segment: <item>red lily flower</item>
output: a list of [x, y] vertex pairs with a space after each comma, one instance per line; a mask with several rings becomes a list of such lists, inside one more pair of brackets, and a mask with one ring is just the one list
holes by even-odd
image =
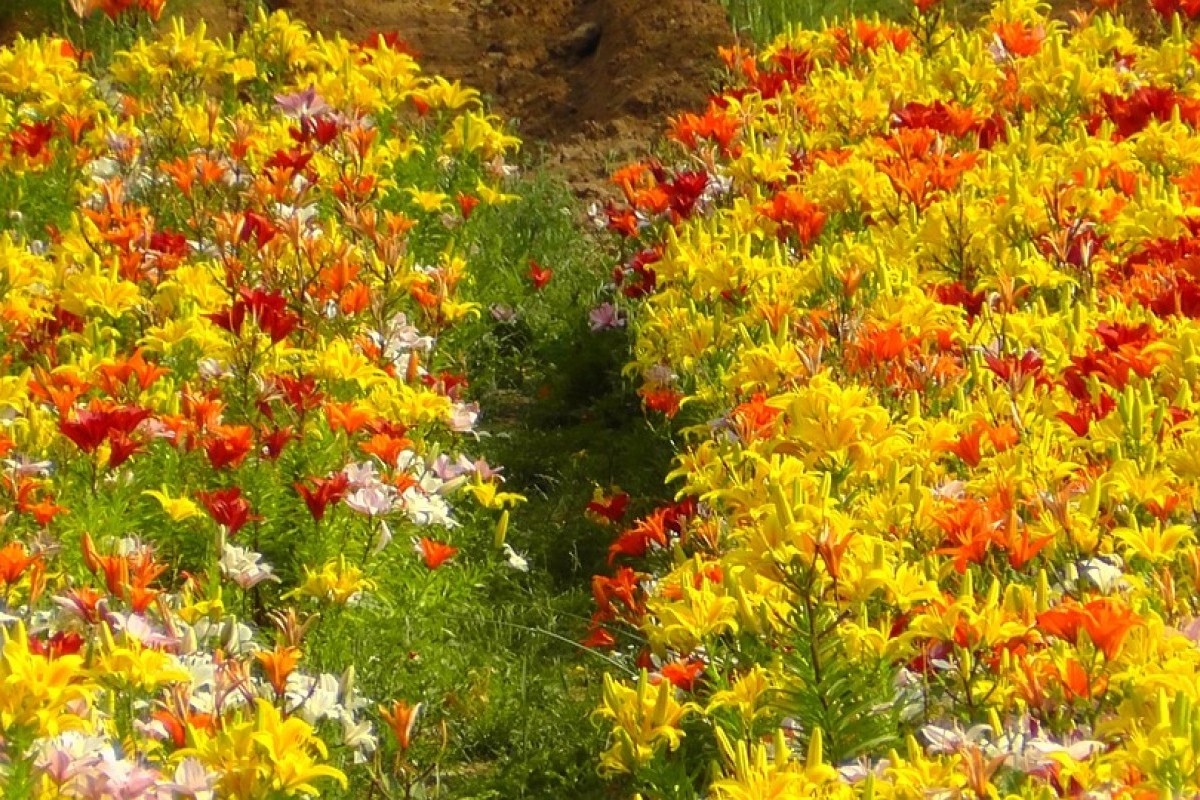
[[287, 151], [278, 149], [265, 164], [263, 169], [268, 170], [275, 169], [289, 171], [298, 174], [306, 170], [315, 154], [297, 149]]
[[338, 472], [327, 478], [311, 478], [312, 487], [299, 483], [294, 484], [294, 488], [299, 492], [315, 521], [323, 521], [328, 505], [339, 502], [346, 494], [349, 487], [349, 480], [344, 473]]
[[116, 432], [110, 432], [110, 454], [108, 467], [114, 470], [142, 449], [142, 444], [134, 441], [126, 433]]
[[648, 409], [662, 413], [668, 417], [673, 417], [679, 410], [683, 397], [681, 393], [668, 388], [656, 388], [652, 389], [644, 387], [637, 392], [642, 396], [644, 404]]
[[286, 298], [278, 292], [267, 292], [260, 289], [249, 290], [243, 287], [239, 293], [241, 300], [260, 329], [270, 337], [272, 343], [277, 343], [287, 337], [299, 324], [299, 317], [288, 310]]
[[83, 636], [75, 632], [58, 631], [44, 639], [33, 634], [29, 635], [29, 648], [32, 653], [44, 656], [52, 660], [64, 655], [73, 655], [81, 652], [84, 642]]
[[249, 426], [239, 425], [218, 425], [210, 431], [210, 436], [203, 441], [203, 448], [213, 468], [219, 470], [229, 467], [238, 468], [252, 449], [253, 430]]
[[612, 523], [618, 523], [625, 517], [630, 501], [630, 496], [623, 492], [619, 492], [609, 497], [589, 502], [586, 507], [586, 511]]
[[469, 219], [473, 211], [481, 201], [476, 196], [463, 193], [459, 193], [456, 198], [457, 202], [459, 206], [461, 215], [465, 220]]
[[533, 260], [529, 261], [529, 275], [535, 289], [540, 291], [548, 284], [554, 274], [552, 269], [543, 267]]
[[277, 375], [272, 378], [273, 388], [288, 404], [296, 414], [300, 415], [321, 405], [324, 400], [324, 395], [317, 387], [316, 379], [311, 374], [303, 374], [297, 377], [286, 375]]
[[660, 548], [667, 548], [671, 533], [679, 534], [682, 530], [684, 518], [689, 514], [679, 511], [682, 505], [661, 507], [640, 520], [630, 529], [624, 532], [609, 548], [609, 564], [619, 555], [642, 557], [648, 552], [652, 544]]
[[227, 529], [229, 537], [235, 536], [249, 521], [258, 521], [262, 518], [252, 513], [251, 505], [242, 495], [240, 487], [231, 487], [210, 492], [198, 492], [196, 496], [214, 520]]
[[225, 310], [205, 315], [212, 322], [219, 327], [235, 335], [240, 335], [240, 331], [245, 319], [247, 309], [243, 302], [235, 302]]
[[1191, 21], [1200, 15], [1200, 3], [1195, 0], [1151, 0], [1151, 5], [1157, 14], [1168, 20], [1178, 12]]
[[[641, 580], [645, 576], [629, 567], [621, 567], [612, 578], [598, 575], [592, 577], [592, 594], [598, 610], [597, 614], [603, 619], [610, 620], [620, 615], [631, 621], [640, 620], [645, 610], [642, 595]], [[624, 610], [617, 608], [616, 601], [624, 606]]]
[[[1181, 121], [1194, 126], [1200, 119], [1200, 105], [1195, 100], [1180, 94], [1172, 87], [1160, 86], [1141, 86], [1127, 97], [1102, 93], [1101, 98], [1102, 112], [1117, 126], [1116, 136], [1125, 139], [1143, 130], [1153, 121], [1167, 122], [1178, 109]], [[1093, 125], [1098, 127], [1098, 114]], [[1189, 0], [1189, 4], [1194, 4], [1194, 0]]]
[[679, 173], [664, 186], [670, 198], [670, 206], [674, 219], [679, 220], [686, 219], [691, 216], [695, 209], [696, 204], [707, 187], [709, 180], [709, 175], [703, 171], [688, 171]]
[[421, 382], [453, 400], [460, 400], [463, 391], [469, 386], [469, 378], [464, 374], [444, 370], [436, 373], [428, 373], [421, 376]]
[[47, 121], [33, 123], [22, 123], [9, 135], [9, 143], [10, 151], [13, 156], [23, 154], [31, 159], [36, 159], [44, 153], [47, 145], [54, 135], [54, 125]]
[[999, 355], [984, 351], [984, 359], [987, 367], [1016, 393], [1020, 393], [1028, 381], [1032, 379], [1037, 387], [1047, 387], [1050, 383], [1049, 379], [1043, 375], [1044, 361], [1036, 351], [1029, 349], [1024, 352], [1019, 359], [1014, 355]]
[[1056, 417], [1067, 424], [1076, 435], [1080, 437], [1086, 436], [1093, 421], [1104, 419], [1116, 406], [1115, 401], [1106, 394], [1101, 394], [1097, 405], [1085, 399], [1079, 400], [1075, 412], [1060, 412]]
[[244, 244], [253, 239], [257, 249], [261, 249], [278, 234], [278, 228], [267, 218], [253, 211], [249, 211], [245, 215], [238, 234], [239, 242]]
[[953, 283], [938, 285], [934, 291], [934, 295], [938, 302], [947, 305], [959, 305], [966, 311], [968, 323], [973, 322], [980, 314], [987, 295], [983, 291], [969, 292], [961, 281]]
[[635, 299], [651, 294], [655, 291], [657, 284], [657, 274], [651, 265], [661, 260], [662, 254], [659, 250], [650, 249], [641, 252], [634, 256], [627, 266], [619, 266], [614, 270], [613, 279], [618, 286], [622, 286], [622, 294], [627, 297]]
[[372, 31], [359, 43], [358, 47], [364, 50], [381, 49], [389, 49], [398, 54], [406, 54], [416, 60], [421, 56], [416, 49], [396, 31]]
[[86, 453], [92, 453], [107, 439], [112, 438], [113, 434], [128, 436], [146, 419], [152, 414], [149, 410], [135, 406], [108, 406], [94, 402], [90, 407], [77, 411], [73, 420], [62, 419], [59, 423], [59, 430]]
[[285, 426], [271, 429], [264, 428], [260, 433], [262, 448], [262, 455], [273, 461], [279, 458], [284, 448], [295, 436], [295, 432], [291, 426]]
[[588, 648], [597, 649], [608, 649], [616, 646], [616, 639], [609, 631], [599, 624], [594, 624], [589, 630], [588, 636], [581, 640], [581, 644]]

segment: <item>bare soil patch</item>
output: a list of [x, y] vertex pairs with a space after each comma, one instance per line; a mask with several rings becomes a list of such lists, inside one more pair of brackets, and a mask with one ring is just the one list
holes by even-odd
[[[221, 38], [238, 32], [245, 24], [243, 4], [237, 0], [180, 0], [174, 7], [175, 13], [184, 20], [190, 30], [197, 23], [203, 21], [209, 36], [216, 38]], [[168, 10], [172, 9], [171, 0], [168, 0]]]
[[9, 7], [0, 0], [0, 45], [13, 41], [19, 34], [30, 35], [34, 34], [41, 28], [42, 22], [39, 16], [32, 8], [24, 6], [19, 0]]

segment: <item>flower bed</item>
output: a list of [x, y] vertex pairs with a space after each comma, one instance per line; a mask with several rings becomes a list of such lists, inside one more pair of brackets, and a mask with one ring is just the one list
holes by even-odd
[[1197, 412], [1200, 281], [1197, 271], [1200, 102], [1194, 77], [1200, 46], [1177, 17], [1154, 43], [1145, 43], [1105, 11], [1052, 22], [1031, 1], [1003, 0], [972, 30], [949, 29], [924, 2], [908, 28], [867, 21], [785, 36], [759, 54], [725, 51], [731, 82], [703, 113], [680, 115], [670, 126], [678, 164], [640, 163], [615, 174], [626, 201], [606, 208], [601, 221], [628, 241], [613, 291], [631, 299], [637, 349], [630, 365], [648, 410], [671, 417], [683, 433], [677, 460], [678, 502], [640, 520], [612, 544], [613, 573], [595, 578], [597, 613], [589, 644], [613, 646], [632, 676], [610, 677], [599, 716], [612, 730], [602, 765], [648, 797], [1182, 797], [1200, 792], [1198, 702], [1200, 551], [1196, 546]]
[[[0, 52], [0, 304], [0, 515], [0, 778], [6, 797], [123, 798], [245, 798], [422, 791], [446, 746], [445, 720], [422, 725], [413, 687], [397, 682], [403, 665], [374, 663], [370, 647], [385, 628], [413, 624], [437, 604], [451, 605], [484, 576], [525, 566], [504, 542], [509, 507], [523, 498], [501, 490], [501, 472], [475, 456], [478, 405], [469, 401], [454, 328], [479, 312], [463, 293], [475, 268], [459, 238], [470, 218], [510, 199], [507, 155], [517, 146], [467, 88], [423, 74], [400, 40], [384, 35], [359, 44], [316, 36], [279, 14], [262, 16], [235, 41], [220, 43], [179, 25], [95, 57], [62, 39], [21, 40]], [[363, 672], [398, 695], [366, 696]], [[118, 20], [135, 4], [101, 3], [99, 8]]]

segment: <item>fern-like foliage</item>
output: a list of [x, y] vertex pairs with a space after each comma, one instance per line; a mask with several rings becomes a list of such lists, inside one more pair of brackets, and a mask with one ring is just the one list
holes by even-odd
[[864, 659], [861, 654], [850, 655], [839, 629], [840, 617], [831, 605], [800, 605], [793, 616], [791, 640], [782, 657], [790, 685], [776, 695], [777, 712], [799, 724], [801, 740], [805, 748], [815, 729], [821, 728], [826, 759], [836, 764], [861, 756], [884, 752], [900, 739], [900, 712], [892, 702], [894, 695], [894, 669], [885, 661]]

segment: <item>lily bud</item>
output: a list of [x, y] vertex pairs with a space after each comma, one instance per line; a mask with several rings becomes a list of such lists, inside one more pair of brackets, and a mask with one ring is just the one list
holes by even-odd
[[1035, 597], [1036, 609], [1039, 614], [1043, 613], [1049, 609], [1049, 601], [1050, 591], [1048, 575], [1044, 569], [1040, 569], [1037, 578]]
[[820, 767], [823, 763], [823, 741], [821, 728], [818, 726], [813, 729], [806, 756], [806, 769], [811, 770]]
[[498, 550], [502, 548], [505, 542], [508, 528], [510, 515], [508, 509], [504, 509], [501, 514], [495, 527], [495, 531], [493, 543], [494, 548]]

